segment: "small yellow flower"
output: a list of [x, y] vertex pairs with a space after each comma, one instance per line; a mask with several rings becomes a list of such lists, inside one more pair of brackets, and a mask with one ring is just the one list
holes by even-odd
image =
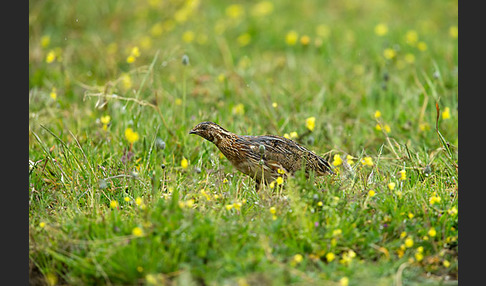
[[275, 181], [272, 181], [269, 185], [269, 186], [271, 189], [275, 188]]
[[341, 229], [337, 229], [333, 231], [332, 236], [338, 236], [342, 234], [342, 230]]
[[407, 248], [411, 248], [412, 247], [414, 243], [413, 239], [409, 236], [405, 241], [405, 245]]
[[238, 36], [237, 41], [238, 45], [242, 47], [247, 46], [251, 41], [251, 35], [249, 33], [245, 33]]
[[415, 252], [415, 256], [414, 254], [416, 260], [419, 262], [424, 259], [422, 258], [424, 257], [422, 253], [418, 252], [416, 254]]
[[105, 125], [108, 125], [109, 124], [111, 119], [110, 115], [105, 115], [107, 116], [102, 116], [100, 119], [101, 123]]
[[362, 165], [368, 166], [372, 166], [374, 165], [373, 161], [371, 157], [364, 157], [361, 161]]
[[405, 231], [400, 234], [400, 238], [404, 238], [407, 234]]
[[317, 204], [319, 207], [323, 206], [323, 202], [321, 201], [320, 200]]
[[141, 206], [143, 202], [142, 198], [141, 197], [137, 197], [135, 200], [135, 204], [138, 206]]
[[54, 50], [50, 50], [47, 55], [46, 58], [46, 63], [51, 63], [55, 61], [56, 59], [56, 54]]
[[452, 216], [452, 215], [456, 215], [458, 212], [457, 208], [455, 206], [453, 207], [452, 208], [448, 210], [448, 214]]
[[50, 42], [50, 37], [49, 35], [45, 35], [41, 37], [41, 41], [40, 41], [42, 49], [43, 48], [47, 48], [45, 47], [49, 46]]
[[118, 202], [115, 200], [111, 200], [110, 203], [110, 207], [113, 208], [113, 209], [118, 207]]
[[315, 127], [315, 122], [316, 118], [314, 117], [310, 117], [306, 119], [305, 124], [306, 128], [310, 130], [311, 131], [313, 131]]
[[404, 58], [407, 63], [412, 64], [415, 62], [415, 56], [413, 54], [409, 53], [407, 53]]
[[141, 266], [139, 266], [135, 269], [137, 269], [137, 271], [141, 273], [142, 271], [143, 273], [144, 268]]
[[450, 262], [448, 260], [444, 260], [443, 262], [443, 266], [447, 268], [450, 266]]
[[449, 35], [453, 38], [455, 39], [458, 38], [458, 27], [456, 26], [451, 26], [449, 29]]
[[273, 102], [272, 105], [273, 108], [277, 108], [278, 106], [277, 102]]
[[227, 7], [225, 12], [228, 17], [235, 19], [239, 18], [243, 16], [245, 11], [244, 10], [243, 6], [238, 4], [232, 4]]
[[187, 159], [184, 157], [183, 158], [181, 161], [181, 166], [183, 169], [187, 169], [189, 164]]
[[276, 183], [279, 185], [283, 184], [283, 178], [282, 177], [278, 177], [276, 180]]
[[346, 157], [348, 165], [353, 165], [354, 163], [353, 159], [354, 160], [355, 158], [350, 155], [347, 155]]
[[388, 48], [383, 51], [383, 55], [385, 58], [386, 59], [390, 60], [394, 58], [395, 58], [396, 54], [396, 51], [394, 49]]
[[144, 235], [144, 234], [143, 230], [139, 227], [135, 227], [134, 229], [133, 227], [132, 234], [135, 236], [140, 237]]
[[127, 140], [131, 143], [133, 143], [139, 140], [139, 135], [136, 131], [135, 133], [132, 128], [127, 128], [125, 131], [125, 136]]
[[130, 200], [130, 198], [128, 197], [124, 197], [124, 201], [127, 202], [131, 201]]
[[294, 254], [293, 260], [296, 264], [297, 262], [297, 264], [302, 262], [303, 260], [303, 256], [300, 254], [296, 254], [295, 256]]
[[381, 112], [378, 110], [376, 110], [374, 114], [375, 119], [376, 118], [380, 118], [381, 116]]
[[441, 200], [441, 198], [435, 194], [431, 197], [430, 196], [429, 203], [432, 205], [439, 203]]
[[388, 32], [388, 26], [386, 24], [382, 23], [381, 23], [377, 25], [376, 25], [374, 29], [375, 34], [379, 36], [383, 36], [387, 34]]
[[401, 170], [400, 172], [399, 170], [400, 176], [399, 180], [400, 179], [401, 180], [405, 180], [407, 179], [406, 174], [406, 170]]
[[412, 219], [414, 216], [414, 214], [409, 212], [408, 215], [409, 219]]
[[388, 188], [391, 190], [393, 190], [395, 188], [396, 184], [393, 182], [391, 182], [388, 184]]
[[428, 241], [429, 239], [430, 238], [426, 235], [421, 238], [425, 241]]
[[272, 2], [268, 1], [263, 1], [254, 5], [251, 11], [252, 15], [255, 16], [265, 16], [273, 12], [274, 7]]
[[335, 154], [333, 157], [333, 160], [332, 165], [337, 166], [341, 165], [343, 161], [339, 154]]
[[232, 113], [238, 115], [244, 115], [245, 111], [244, 105], [240, 103], [240, 104], [235, 105], [232, 110]]
[[191, 208], [194, 206], [194, 199], [190, 199], [186, 201], [185, 204], [186, 207]]
[[293, 30], [292, 30], [288, 32], [285, 37], [285, 41], [287, 44], [288, 45], [292, 46], [296, 44], [299, 36], [297, 32]]
[[435, 237], [437, 233], [435, 229], [435, 227], [434, 229], [433, 227], [429, 229], [428, 234], [430, 237]]
[[50, 97], [54, 100], [58, 99], [57, 98], [57, 90], [54, 86], [51, 90], [50, 95]]
[[445, 107], [443, 112], [442, 113], [442, 119], [445, 120], [450, 118], [450, 109], [449, 107]]
[[136, 59], [136, 58], [140, 56], [140, 51], [138, 47], [136, 46], [131, 49], [130, 54], [126, 59], [127, 63], [133, 63]]
[[127, 63], [131, 63], [135, 62], [135, 57], [133, 55], [129, 55], [126, 60]]
[[277, 171], [278, 174], [285, 174], [285, 170], [278, 168]]
[[347, 277], [343, 277], [339, 280], [340, 286], [348, 286], [349, 284], [349, 278]]
[[405, 37], [406, 43], [412, 46], [415, 46], [418, 41], [418, 33], [414, 30], [410, 30], [406, 32]]
[[330, 252], [326, 254], [326, 259], [328, 262], [332, 262], [335, 258], [335, 254], [331, 252]]
[[290, 133], [290, 137], [291, 139], [298, 138], [298, 133], [294, 131]]
[[130, 89], [132, 86], [132, 81], [130, 75], [126, 73], [124, 73], [123, 75], [122, 73], [121, 80], [123, 89], [126, 90]]
[[374, 190], [370, 190], [368, 193], [369, 198], [370, 197], [374, 197], [376, 194]]
[[194, 41], [195, 37], [195, 33], [193, 31], [189, 30], [187, 31], [185, 31], [182, 35], [182, 40], [186, 43], [190, 43]]
[[300, 43], [305, 46], [307, 46], [310, 42], [310, 37], [306, 35], [303, 35], [300, 39]]
[[226, 210], [230, 210], [235, 206], [232, 204], [228, 204], [225, 206]]
[[427, 49], [428, 48], [426, 43], [424, 42], [420, 42], [417, 44], [417, 48], [421, 51], [426, 51]]
[[271, 207], [269, 210], [271, 214], [275, 214], [276, 212], [276, 208], [275, 207]]
[[44, 222], [40, 222], [39, 225], [39, 227], [44, 228], [46, 225], [46, 223]]

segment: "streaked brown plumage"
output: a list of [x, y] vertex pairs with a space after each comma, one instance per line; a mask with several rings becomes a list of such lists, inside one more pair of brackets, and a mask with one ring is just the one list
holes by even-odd
[[[215, 144], [228, 160], [241, 172], [253, 178], [256, 182], [258, 188], [262, 181], [266, 184], [276, 179], [281, 175], [282, 171], [287, 174], [292, 174], [299, 170], [304, 166], [306, 174], [313, 170], [317, 176], [321, 176], [327, 173], [333, 173], [328, 162], [319, 156], [292, 140], [283, 137], [272, 135], [253, 136], [243, 135], [238, 135], [228, 131], [215, 123], [211, 122], [202, 122], [195, 126], [189, 133], [198, 135]], [[263, 170], [263, 179], [262, 176], [262, 168]]]

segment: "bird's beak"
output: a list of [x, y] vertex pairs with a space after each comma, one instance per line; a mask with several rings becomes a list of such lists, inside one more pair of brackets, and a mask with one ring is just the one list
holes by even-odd
[[188, 133], [191, 134], [197, 134], [197, 132], [193, 129]]

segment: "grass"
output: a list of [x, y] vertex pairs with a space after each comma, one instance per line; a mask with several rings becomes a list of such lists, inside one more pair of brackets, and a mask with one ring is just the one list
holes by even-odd
[[[290, 285], [434, 285], [457, 284], [458, 262], [458, 176], [457, 157], [458, 148], [457, 1], [404, 2], [398, 1], [279, 2], [163, 1], [130, 2], [109, 0], [98, 3], [30, 2], [29, 9], [29, 264], [31, 284], [110, 285]], [[297, 134], [296, 140], [335, 164], [336, 176], [308, 178], [299, 173], [284, 183], [255, 192], [252, 180], [236, 171], [212, 144], [187, 132], [198, 123], [209, 119], [238, 134]], [[306, 128], [306, 118], [315, 117], [315, 128]], [[374, 30], [385, 25], [386, 33]]]

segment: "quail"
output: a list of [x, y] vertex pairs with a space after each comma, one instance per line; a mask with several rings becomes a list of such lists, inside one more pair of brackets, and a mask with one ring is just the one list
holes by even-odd
[[326, 160], [294, 141], [280, 136], [270, 135], [253, 136], [245, 135], [238, 135], [228, 131], [212, 121], [198, 123], [189, 133], [198, 135], [215, 144], [222, 153], [232, 164], [236, 169], [252, 178], [256, 181], [256, 188], [259, 189], [261, 183], [268, 184], [284, 174], [291, 175], [297, 171], [304, 167], [305, 173], [313, 172], [318, 176], [333, 173], [329, 164]]

